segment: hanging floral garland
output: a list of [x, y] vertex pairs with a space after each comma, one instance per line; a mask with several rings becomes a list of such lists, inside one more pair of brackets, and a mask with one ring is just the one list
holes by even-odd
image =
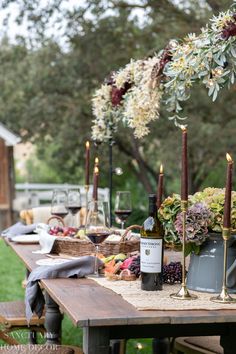
[[235, 9], [236, 3], [234, 2], [232, 9], [225, 12], [221, 12], [217, 17], [215, 16], [210, 20], [210, 24], [201, 30], [200, 35], [190, 34], [180, 43], [176, 42], [175, 47], [172, 47], [172, 61], [165, 66], [164, 73], [168, 77], [168, 81], [165, 85], [165, 91], [168, 97], [166, 101], [167, 109], [175, 114], [169, 119], [174, 119], [176, 124], [181, 118], [178, 113], [182, 110], [181, 101], [186, 101], [190, 96], [192, 85], [196, 82], [202, 82], [208, 90], [208, 95], [212, 96], [212, 100], [215, 101], [221, 88], [234, 84], [236, 73], [236, 16]]
[[131, 61], [122, 69], [112, 74], [111, 79], [101, 86], [95, 93], [92, 100], [92, 104], [94, 116], [92, 131], [92, 139], [100, 141], [106, 141], [112, 138], [113, 134], [117, 129], [118, 122], [121, 121], [134, 130], [135, 137], [140, 138], [149, 133], [148, 124], [159, 117], [160, 102], [163, 92], [163, 85], [160, 85], [163, 68], [163, 54], [143, 60]]
[[159, 118], [160, 103], [164, 100], [168, 111], [173, 114], [168, 118], [174, 121], [177, 126], [186, 117], [180, 117], [181, 108], [181, 102], [189, 99], [191, 92], [191, 88], [195, 82], [201, 82], [208, 90], [208, 95], [215, 101], [221, 88], [234, 84], [236, 75], [236, 0], [228, 11], [213, 17], [208, 25], [202, 29], [200, 35], [190, 34], [181, 42], [171, 40], [166, 48], [153, 57], [145, 60], [132, 61], [122, 69], [112, 74], [111, 78], [96, 91], [92, 100], [93, 112], [95, 117], [92, 129], [92, 139], [100, 141], [112, 139], [114, 133], [117, 129], [117, 124], [121, 121], [133, 129], [135, 137], [140, 138], [149, 133], [148, 123]]

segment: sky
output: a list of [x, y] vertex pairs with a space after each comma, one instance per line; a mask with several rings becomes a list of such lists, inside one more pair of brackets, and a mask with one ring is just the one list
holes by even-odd
[[[22, 25], [18, 25], [15, 21], [19, 13], [19, 9], [18, 5], [14, 3], [15, 4], [10, 4], [6, 10], [0, 10], [0, 38], [4, 36], [6, 33], [10, 40], [14, 42], [14, 39], [16, 35], [23, 36], [27, 36], [28, 31], [27, 30], [27, 23], [25, 20]], [[73, 7], [86, 3], [86, 0], [65, 0], [65, 4], [64, 6], [69, 9], [73, 9]], [[3, 27], [4, 20], [9, 14], [9, 22], [7, 30]], [[40, 2], [43, 8], [50, 0], [41, 0]], [[50, 34], [53, 34], [53, 30], [52, 28], [52, 33]]]
[[[9, 8], [6, 10], [0, 10], [0, 24], [1, 32], [0, 36], [2, 37], [5, 33], [6, 32], [10, 39], [13, 39], [14, 38], [16, 34], [22, 35], [26, 35], [27, 31], [26, 28], [26, 24], [25, 24], [22, 26], [18, 26], [15, 22], [15, 18], [16, 18], [18, 13], [18, 9], [17, 5], [13, 4], [11, 4]], [[3, 24], [4, 18], [10, 13], [9, 27], [7, 31], [3, 32]]]
[[[20, 26], [16, 24], [15, 20], [19, 12], [19, 7], [15, 3], [10, 5], [6, 10], [0, 10], [0, 39], [6, 33], [10, 40], [14, 42], [15, 35], [21, 35], [27, 37], [27, 23], [26, 21]], [[73, 7], [80, 6], [86, 4], [86, 0], [64, 0], [64, 7], [69, 9], [73, 9]], [[189, 0], [172, 0], [172, 2], [181, 6], [186, 6]], [[3, 23], [4, 19], [9, 13], [9, 24], [7, 30], [3, 31]], [[137, 10], [134, 14], [141, 18], [143, 14], [142, 10]], [[42, 7], [46, 5], [49, 1], [49, 4], [51, 0], [41, 0], [40, 2]], [[51, 36], [55, 35], [55, 30], [52, 28], [48, 30], [48, 34]], [[126, 0], [132, 3], [137, 2], [137, 3], [141, 0]], [[199, 0], [199, 4], [201, 3], [202, 6], [204, 6], [205, 0]], [[57, 34], [58, 36], [58, 31]], [[60, 32], [59, 35], [60, 37]]]

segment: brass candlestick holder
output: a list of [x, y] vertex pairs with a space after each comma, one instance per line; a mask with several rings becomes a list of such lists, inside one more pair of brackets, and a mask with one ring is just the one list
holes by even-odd
[[183, 234], [182, 253], [182, 282], [180, 290], [176, 293], [171, 294], [170, 297], [174, 299], [185, 300], [194, 300], [198, 297], [196, 295], [190, 294], [187, 288], [186, 284], [186, 280], [185, 261], [185, 253], [186, 233], [186, 216], [188, 204], [188, 201], [181, 201], [181, 210], [183, 214]]
[[223, 271], [223, 280], [222, 289], [221, 293], [217, 296], [213, 297], [210, 299], [212, 302], [221, 303], [232, 303], [236, 302], [236, 299], [231, 297], [228, 293], [226, 283], [227, 262], [227, 255], [228, 251], [227, 242], [229, 239], [231, 235], [231, 231], [230, 228], [223, 228], [222, 235], [224, 242], [224, 256], [223, 260], [224, 264]]
[[85, 185], [84, 189], [85, 187], [85, 225], [86, 225], [88, 210], [88, 199], [89, 185]]

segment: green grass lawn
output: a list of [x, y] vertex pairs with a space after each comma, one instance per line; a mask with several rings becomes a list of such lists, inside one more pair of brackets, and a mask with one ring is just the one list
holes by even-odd
[[[24, 298], [24, 290], [22, 287], [21, 283], [25, 276], [25, 269], [23, 264], [11, 249], [5, 245], [4, 241], [0, 239], [0, 265], [1, 263], [0, 280], [1, 287], [0, 294], [0, 301], [10, 301], [22, 299]], [[82, 346], [82, 330], [79, 328], [75, 328], [69, 318], [66, 315], [63, 320], [62, 329], [62, 343], [65, 344], [77, 345]], [[135, 354], [140, 353], [151, 354], [151, 340], [134, 339], [136, 340], [129, 340], [127, 344], [127, 354]], [[143, 349], [138, 351], [136, 348], [137, 343], [142, 343]], [[0, 341], [0, 345], [4, 343]]]

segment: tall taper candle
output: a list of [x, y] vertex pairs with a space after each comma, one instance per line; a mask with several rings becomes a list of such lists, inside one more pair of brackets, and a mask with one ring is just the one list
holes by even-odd
[[182, 133], [182, 162], [181, 181], [181, 200], [183, 201], [187, 201], [188, 199], [188, 164], [187, 145], [187, 131], [186, 127], [182, 126], [181, 125]]
[[85, 145], [86, 149], [85, 164], [85, 185], [88, 186], [89, 186], [89, 180], [90, 164], [90, 144], [88, 140]]
[[232, 184], [232, 177], [233, 165], [233, 161], [230, 155], [227, 152], [226, 156], [227, 162], [228, 160], [227, 168], [226, 185], [225, 190], [225, 194], [224, 213], [223, 224], [223, 228], [227, 228], [230, 229], [231, 225], [231, 204]]
[[96, 156], [94, 166], [97, 166], [98, 168], [99, 164], [99, 158], [97, 157]]
[[93, 189], [93, 197], [96, 202], [98, 199], [98, 185], [99, 173], [99, 169], [96, 165], [94, 168], [94, 174]]
[[[93, 181], [95, 181], [95, 167], [99, 167], [99, 161], [98, 157], [96, 157], [94, 163], [94, 167], [93, 172], [94, 170], [93, 175]], [[95, 199], [95, 188], [93, 188], [92, 198]]]
[[159, 209], [161, 205], [162, 201], [163, 191], [163, 181], [164, 175], [163, 170], [163, 166], [161, 163], [160, 167], [160, 171], [158, 179], [158, 183], [157, 196], [157, 208]]

